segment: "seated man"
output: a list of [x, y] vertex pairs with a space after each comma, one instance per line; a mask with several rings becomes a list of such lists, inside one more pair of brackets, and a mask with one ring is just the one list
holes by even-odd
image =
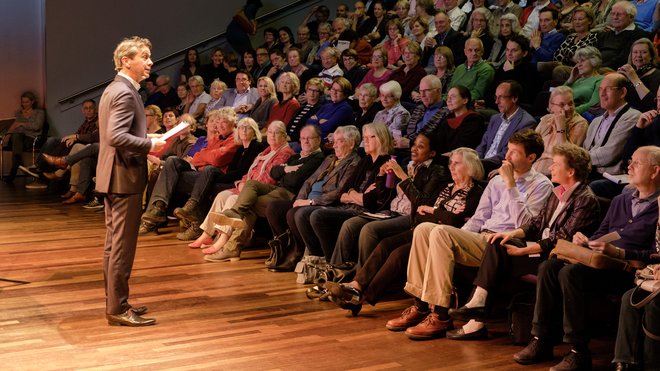
[[[47, 161], [48, 156], [65, 156], [69, 154], [73, 146], [77, 143], [85, 144], [98, 143], [99, 139], [97, 109], [95, 100], [88, 99], [84, 101], [82, 105], [82, 111], [84, 118], [83, 122], [75, 133], [66, 136], [62, 138], [54, 137], [49, 137], [41, 148], [40, 154], [35, 161], [36, 169], [29, 169], [19, 165], [20, 169], [28, 174], [38, 178], [40, 173], [48, 173], [53, 172], [56, 168]], [[49, 174], [45, 177], [49, 179], [54, 177]]]
[[464, 53], [467, 59], [465, 63], [457, 66], [451, 79], [450, 88], [454, 86], [461, 85], [466, 87], [470, 90], [472, 101], [483, 100], [494, 78], [495, 72], [492, 66], [481, 58], [484, 52], [483, 42], [478, 38], [470, 38], [465, 41], [465, 46]]
[[145, 234], [156, 230], [159, 225], [167, 221], [166, 210], [171, 197], [175, 190], [188, 194], [196, 187], [204, 189], [200, 192], [203, 197], [212, 185], [215, 176], [225, 171], [238, 147], [234, 140], [233, 133], [237, 120], [237, 115], [231, 107], [224, 107], [209, 113], [207, 125], [208, 135], [208, 143], [206, 147], [192, 156], [187, 156], [182, 159], [174, 156], [168, 158], [156, 182], [153, 192], [147, 205], [147, 210], [142, 216], [142, 224], [140, 228], [140, 234]]
[[558, 31], [556, 28], [559, 21], [559, 14], [557, 10], [546, 7], [541, 10], [539, 16], [540, 30], [533, 31], [531, 37], [531, 46], [534, 51], [532, 55], [531, 63], [544, 62], [548, 62], [553, 61], [555, 52], [563, 42], [566, 37], [566, 35]]
[[[627, 140], [624, 146], [621, 162], [623, 164], [628, 164], [634, 151], [639, 147], [649, 145], [660, 146], [660, 118], [657, 116], [660, 109], [660, 100], [657, 99], [657, 109], [645, 112], [640, 115], [635, 125], [631, 130]], [[611, 199], [621, 193], [625, 186], [625, 183], [616, 183], [607, 179], [601, 179], [590, 182], [590, 187], [595, 190], [599, 196]], [[660, 87], [657, 94], [660, 95]]]
[[446, 225], [439, 225], [432, 223], [422, 223], [415, 228], [408, 267], [405, 291], [415, 297], [415, 304], [404, 311], [399, 318], [388, 321], [386, 327], [392, 331], [405, 331], [408, 337], [414, 339], [428, 339], [440, 336], [453, 327], [448, 311], [453, 288], [452, 279], [455, 263], [470, 266], [479, 266], [490, 237], [493, 233], [510, 231], [530, 222], [541, 210], [552, 190], [552, 184], [548, 178], [532, 169], [532, 164], [542, 153], [544, 149], [543, 141], [538, 133], [528, 129], [516, 133], [510, 137], [505, 161], [499, 170], [500, 175], [495, 177], [485, 189], [475, 213], [461, 229]]
[[637, 13], [635, 6], [629, 1], [618, 1], [612, 7], [609, 15], [610, 19], [609, 27], [598, 33], [596, 47], [601, 52], [603, 63], [603, 67], [611, 68], [615, 70], [627, 63], [631, 44], [640, 38], [649, 37], [649, 34], [642, 29], [635, 25], [634, 20]]
[[[568, 264], [558, 259], [549, 259], [539, 266], [535, 309], [532, 330], [533, 338], [527, 347], [513, 356], [515, 361], [524, 365], [547, 361], [553, 358], [553, 345], [552, 334], [557, 328], [555, 320], [558, 314], [563, 312], [563, 341], [572, 345], [572, 349], [555, 368], [559, 370], [584, 370], [591, 369], [591, 357], [588, 346], [589, 336], [586, 325], [588, 320], [586, 310], [591, 301], [588, 294], [597, 293], [614, 293], [620, 295], [633, 285], [633, 273], [622, 270], [596, 269], [582, 264]], [[621, 259], [649, 261], [651, 255], [657, 253], [655, 246], [655, 233], [658, 220], [658, 205], [656, 200], [660, 194], [660, 148], [649, 146], [639, 148], [633, 155], [631, 163], [628, 168], [631, 185], [635, 188], [634, 192], [624, 193], [614, 198], [600, 227], [590, 238], [579, 232], [573, 236], [573, 243], [587, 247], [597, 252]], [[615, 231], [620, 235], [621, 239], [608, 243], [593, 240]]]
[[146, 103], [145, 101], [145, 106], [150, 104], [154, 104], [158, 106], [162, 111], [169, 107], [176, 107], [181, 103], [181, 99], [177, 95], [176, 91], [172, 87], [170, 83], [170, 77], [167, 75], [160, 75], [156, 80], [157, 92], [152, 95]]
[[628, 105], [625, 99], [627, 91], [627, 79], [620, 73], [611, 73], [604, 77], [599, 88], [600, 106], [607, 111], [601, 116], [595, 118], [589, 126], [583, 145], [590, 153], [592, 160], [592, 173], [589, 179], [597, 181], [589, 184], [596, 195], [610, 198], [617, 195], [608, 193], [602, 185], [602, 174], [606, 172], [613, 175], [621, 174], [625, 172], [622, 159], [625, 144], [631, 131], [639, 118], [641, 113]]
[[501, 114], [492, 116], [488, 125], [488, 128], [476, 150], [482, 160], [486, 174], [499, 167], [507, 151], [507, 143], [512, 134], [526, 128], [532, 128], [537, 124], [533, 117], [517, 104], [523, 92], [522, 87], [517, 81], [509, 80], [501, 83], [496, 89], [495, 98], [498, 109]]
[[235, 112], [238, 114], [238, 119], [249, 117], [249, 114], [254, 104], [258, 99], [259, 95], [256, 88], [251, 88], [252, 76], [247, 72], [243, 70], [240, 70], [236, 72], [235, 84], [236, 82], [236, 88], [227, 89], [222, 97], [218, 107], [227, 106], [233, 107]]
[[327, 47], [320, 52], [321, 64], [323, 69], [318, 75], [323, 81], [325, 86], [328, 91], [331, 87], [334, 79], [337, 77], [343, 76], [344, 72], [339, 66], [338, 61], [340, 53], [336, 48], [332, 47]]
[[427, 75], [420, 81], [419, 88], [422, 104], [418, 105], [412, 113], [406, 129], [406, 133], [394, 143], [395, 148], [409, 150], [411, 143], [413, 143], [418, 133], [423, 132], [429, 134], [435, 132], [439, 125], [451, 112], [446, 108], [442, 98], [442, 84], [439, 78], [434, 75]]

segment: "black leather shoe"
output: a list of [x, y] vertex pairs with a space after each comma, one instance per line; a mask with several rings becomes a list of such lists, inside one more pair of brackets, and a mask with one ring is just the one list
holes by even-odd
[[149, 319], [143, 318], [136, 313], [133, 309], [130, 309], [125, 312], [120, 314], [105, 314], [109, 325], [114, 326], [126, 326], [137, 327], [153, 325], [156, 323], [156, 319]]
[[523, 365], [529, 365], [546, 361], [553, 359], [553, 349], [551, 345], [547, 345], [542, 341], [535, 337], [530, 342], [524, 349], [519, 352], [515, 353], [513, 357], [516, 362]]
[[484, 340], [488, 338], [488, 331], [486, 327], [482, 327], [482, 328], [476, 331], [469, 333], [465, 333], [462, 327], [454, 330], [447, 331], [446, 336], [448, 339], [455, 340]]
[[590, 352], [586, 351], [578, 352], [573, 349], [565, 355], [560, 363], [550, 368], [550, 371], [584, 371], [592, 369], [592, 360]]
[[448, 313], [451, 318], [455, 320], [465, 321], [466, 322], [472, 319], [479, 321], [483, 321], [486, 317], [486, 307], [479, 307], [469, 308], [465, 306], [461, 307], [456, 309], [449, 309]]

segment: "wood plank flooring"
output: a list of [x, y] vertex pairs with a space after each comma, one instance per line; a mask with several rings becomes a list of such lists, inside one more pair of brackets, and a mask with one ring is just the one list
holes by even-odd
[[[15, 186], [0, 185], [0, 278], [28, 281], [24, 286], [0, 281], [0, 370], [112, 370], [116, 369], [237, 370], [417, 370], [422, 369], [455, 370], [543, 370], [558, 362], [566, 347], [556, 348], [556, 361], [528, 367], [516, 365], [510, 356], [521, 348], [510, 343], [504, 322], [489, 324], [492, 339], [481, 342], [459, 342], [442, 339], [419, 342], [408, 340], [403, 334], [387, 331], [383, 325], [409, 305], [411, 300], [391, 301], [365, 307], [359, 317], [354, 318], [331, 303], [308, 300], [304, 294], [306, 286], [296, 284], [294, 273], [269, 273], [263, 263], [269, 252], [265, 247], [245, 251], [240, 262], [208, 263], [203, 260], [199, 251], [189, 249], [171, 233], [140, 238], [131, 281], [131, 304], [147, 305], [159, 324], [145, 328], [110, 327], [105, 320], [101, 261], [104, 230], [102, 214], [75, 206], [63, 206], [53, 192], [24, 190], [23, 179], [18, 179]], [[594, 340], [594, 369], [611, 369], [613, 338]]]

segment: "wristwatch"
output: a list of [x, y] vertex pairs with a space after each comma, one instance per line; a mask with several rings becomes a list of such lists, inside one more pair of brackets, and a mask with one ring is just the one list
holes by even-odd
[[309, 205], [311, 205], [309, 206], [314, 205], [314, 200], [309, 200]]

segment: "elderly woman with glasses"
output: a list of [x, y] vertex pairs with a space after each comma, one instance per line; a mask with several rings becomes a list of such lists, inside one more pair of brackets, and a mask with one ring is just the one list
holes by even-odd
[[602, 58], [599, 50], [594, 47], [590, 46], [576, 50], [574, 57], [576, 65], [572, 68], [570, 76], [565, 85], [571, 87], [573, 91], [576, 112], [581, 114], [600, 101], [599, 92], [599, 88], [603, 77], [598, 70], [602, 63]]
[[349, 81], [343, 77], [336, 77], [333, 81], [330, 90], [330, 101], [322, 106], [317, 113], [309, 118], [306, 123], [313, 125], [320, 125], [322, 132], [322, 138], [325, 142], [327, 135], [340, 125], [353, 124], [353, 112], [351, 107], [346, 98], [352, 93], [352, 87]]
[[571, 143], [581, 146], [586, 136], [588, 125], [587, 121], [575, 111], [575, 107], [573, 99], [573, 92], [571, 88], [566, 86], [558, 86], [551, 92], [548, 109], [550, 113], [542, 117], [538, 125], [535, 130], [542, 136], [545, 148], [543, 153], [537, 161], [532, 166], [536, 171], [549, 176], [551, 175], [551, 167], [553, 163], [553, 148], [563, 143]]
[[373, 122], [379, 122], [385, 124], [395, 140], [401, 137], [405, 133], [410, 117], [410, 113], [401, 105], [400, 101], [402, 92], [400, 84], [394, 80], [381, 85], [379, 89], [380, 95], [380, 99], [383, 109], [375, 115]]

